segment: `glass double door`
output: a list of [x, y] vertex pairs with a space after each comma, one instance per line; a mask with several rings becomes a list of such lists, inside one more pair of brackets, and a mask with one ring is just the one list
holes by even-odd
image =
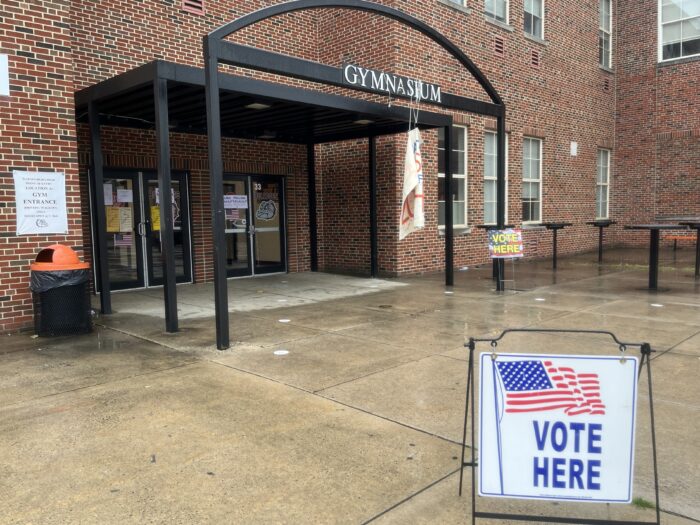
[[[160, 198], [156, 172], [125, 172], [106, 172], [104, 178], [104, 195], [106, 222], [106, 234], [110, 285], [115, 290], [163, 285], [163, 274], [160, 223]], [[189, 226], [189, 207], [186, 174], [173, 172], [170, 196], [172, 206], [175, 253], [176, 282], [191, 282], [191, 250]]]
[[224, 182], [224, 197], [227, 276], [232, 277], [253, 275], [286, 271], [284, 205], [284, 186], [282, 177], [226, 175]]

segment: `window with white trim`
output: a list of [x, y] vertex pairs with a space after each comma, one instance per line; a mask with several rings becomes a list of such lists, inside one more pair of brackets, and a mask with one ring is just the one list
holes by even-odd
[[599, 0], [599, 64], [604, 67], [611, 68], [611, 44], [612, 22], [612, 0]]
[[544, 0], [524, 0], [524, 29], [525, 33], [538, 38], [543, 39], [543, 26], [544, 10], [543, 6]]
[[[484, 141], [484, 224], [497, 224], [497, 219], [497, 139], [498, 135], [494, 132], [485, 132]], [[506, 136], [506, 195], [506, 213], [505, 220], [507, 223], [508, 181], [508, 137]]]
[[[458, 228], [467, 228], [467, 128], [459, 126], [453, 126], [451, 136], [452, 147], [451, 168], [453, 176], [452, 194], [453, 198], [453, 227]], [[444, 186], [445, 156], [444, 128], [439, 128], [438, 133], [438, 226], [443, 229], [445, 225], [445, 190]]]
[[507, 24], [508, 22], [508, 0], [485, 0], [485, 14], [497, 20]]
[[598, 149], [597, 158], [597, 171], [596, 194], [596, 219], [607, 219], [609, 216], [609, 195], [610, 173], [610, 150], [604, 149]]
[[542, 175], [542, 141], [539, 139], [525, 137], [523, 141], [523, 176], [522, 199], [522, 222], [541, 222], [541, 208], [542, 202], [541, 195], [542, 187], [541, 183]]
[[660, 60], [667, 60], [700, 55], [700, 0], [660, 0], [659, 9], [660, 16], [659, 25], [660, 31], [659, 44], [660, 48], [659, 52]]

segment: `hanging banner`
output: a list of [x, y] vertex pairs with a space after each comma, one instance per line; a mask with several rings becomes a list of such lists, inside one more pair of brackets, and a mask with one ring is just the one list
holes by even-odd
[[630, 503], [632, 496], [636, 393], [638, 361], [636, 357], [620, 357], [502, 354], [493, 359], [491, 353], [482, 353], [480, 359], [480, 377], [479, 496], [622, 503]]
[[488, 232], [489, 242], [489, 253], [491, 258], [522, 258], [524, 253], [523, 248], [522, 231], [518, 229], [507, 229], [505, 230], [493, 230]]
[[65, 174], [61, 172], [38, 172], [14, 171], [13, 176], [15, 189], [16, 209], [16, 235], [23, 235], [68, 234], [68, 229], [65, 184]]
[[421, 153], [421, 137], [418, 128], [413, 128], [408, 134], [405, 162], [401, 212], [400, 221], [399, 239], [402, 240], [412, 232], [424, 228], [423, 195], [423, 171]]

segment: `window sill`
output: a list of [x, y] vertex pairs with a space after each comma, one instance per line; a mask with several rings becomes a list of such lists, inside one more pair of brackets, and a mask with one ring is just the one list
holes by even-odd
[[523, 34], [526, 39], [546, 47], [550, 44], [545, 40], [530, 34], [524, 31]]
[[612, 68], [599, 64], [599, 68], [604, 71], [608, 73], [614, 74], [614, 70]]
[[514, 31], [514, 27], [508, 24], [495, 19], [495, 18], [486, 14], [483, 16], [487, 23], [488, 23], [505, 30], [509, 32], [513, 32]]
[[471, 14], [472, 10], [466, 6], [458, 4], [450, 0], [437, 0], [438, 3], [455, 10], [461, 12], [465, 14]]
[[[453, 231], [453, 235], [458, 236], [463, 236], [471, 234], [473, 228], [466, 226], [462, 227], [454, 227]], [[438, 232], [440, 237], [445, 237], [445, 227], [439, 227]]]
[[660, 61], [657, 64], [657, 68], [661, 68], [666, 66], [670, 66], [682, 64], [690, 62], [700, 61], [700, 55], [693, 55], [693, 56], [677, 58]]

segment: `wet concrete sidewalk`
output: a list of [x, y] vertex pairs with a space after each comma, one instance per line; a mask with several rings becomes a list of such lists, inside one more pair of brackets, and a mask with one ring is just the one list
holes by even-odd
[[[458, 271], [454, 289], [444, 289], [441, 275], [395, 280], [371, 280], [319, 274], [294, 274], [230, 281], [232, 349], [222, 352], [214, 350], [211, 286], [179, 286], [181, 333], [164, 334], [160, 290], [113, 295], [116, 315], [99, 318], [96, 333], [76, 338], [33, 339], [26, 335], [5, 336], [0, 352], [0, 523], [466, 523], [469, 510], [469, 474], [464, 498], [457, 495], [467, 357], [464, 338], [498, 333], [508, 327], [609, 329], [625, 340], [650, 342], [656, 351], [653, 364], [663, 523], [700, 523], [700, 382], [700, 284], [692, 278], [692, 251], [663, 252], [659, 293], [646, 290], [645, 251], [606, 252], [607, 264], [599, 268], [593, 254], [561, 259], [555, 275], [548, 260], [518, 263], [508, 293], [495, 295], [488, 267]], [[481, 510], [654, 521], [654, 512], [634, 506], [550, 503], [485, 499], [479, 502]], [[592, 335], [513, 334], [499, 346], [501, 351], [612, 354], [618, 350], [606, 339]], [[654, 501], [646, 381], [640, 382], [634, 495]]]

